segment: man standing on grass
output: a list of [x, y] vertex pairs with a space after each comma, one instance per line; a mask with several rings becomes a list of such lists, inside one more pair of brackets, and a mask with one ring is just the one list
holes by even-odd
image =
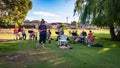
[[43, 43], [42, 44], [43, 49], [46, 41], [47, 31], [47, 25], [46, 27], [45, 22], [43, 18], [42, 21], [41, 21], [38, 29], [39, 31], [39, 44]]

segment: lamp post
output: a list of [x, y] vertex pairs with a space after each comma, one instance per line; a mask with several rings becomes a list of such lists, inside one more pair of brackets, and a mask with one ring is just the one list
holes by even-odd
[[68, 17], [66, 17], [66, 23], [68, 23]]

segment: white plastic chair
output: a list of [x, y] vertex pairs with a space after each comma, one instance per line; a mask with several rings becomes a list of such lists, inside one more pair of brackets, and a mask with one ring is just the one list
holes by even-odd
[[68, 41], [67, 40], [67, 36], [65, 35], [61, 35], [58, 39], [58, 45], [62, 45], [60, 44], [64, 43], [64, 46]]

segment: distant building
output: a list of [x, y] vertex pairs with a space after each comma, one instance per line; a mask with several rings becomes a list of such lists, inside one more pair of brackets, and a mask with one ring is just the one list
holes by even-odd
[[24, 23], [26, 25], [39, 25], [40, 21], [38, 20], [29, 21], [31, 20], [25, 20]]
[[51, 27], [49, 28], [55, 28], [55, 29], [60, 25], [57, 23], [52, 23], [48, 25]]
[[[65, 26], [63, 27], [68, 28], [76, 29], [76, 22], [74, 21], [70, 24], [71, 23], [66, 23], [56, 22], [48, 23], [44, 23], [46, 24], [48, 28], [52, 28], [55, 29], [61, 26]], [[25, 20], [24, 23], [26, 25], [33, 25], [37, 28], [39, 26], [40, 20], [35, 20], [29, 21], [31, 20]], [[88, 27], [88, 25], [86, 24], [78, 24], [78, 27], [77, 28], [83, 29], [87, 29]], [[97, 28], [95, 27], [91, 26], [93, 27], [91, 28]]]

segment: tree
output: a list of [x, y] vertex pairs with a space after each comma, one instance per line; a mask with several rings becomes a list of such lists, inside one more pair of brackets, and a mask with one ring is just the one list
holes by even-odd
[[78, 28], [78, 22], [74, 21], [71, 22], [72, 28]]
[[65, 29], [66, 29], [67, 25], [64, 23], [62, 23], [62, 28]]
[[23, 24], [23, 23], [28, 11], [32, 8], [32, 2], [29, 0], [0, 0], [0, 20], [3, 20], [7, 25], [11, 24], [15, 24], [16, 23], [20, 25]]
[[74, 12], [74, 15], [78, 14], [80, 19], [82, 22], [82, 23], [86, 23], [86, 21], [90, 21], [90, 19], [92, 23], [91, 24], [101, 27], [109, 27], [111, 38], [112, 40], [116, 41], [120, 41], [120, 30], [116, 35], [115, 30], [115, 28], [118, 26], [120, 26], [120, 8], [118, 7], [120, 7], [119, 3], [120, 5], [120, 0], [76, 0]]

